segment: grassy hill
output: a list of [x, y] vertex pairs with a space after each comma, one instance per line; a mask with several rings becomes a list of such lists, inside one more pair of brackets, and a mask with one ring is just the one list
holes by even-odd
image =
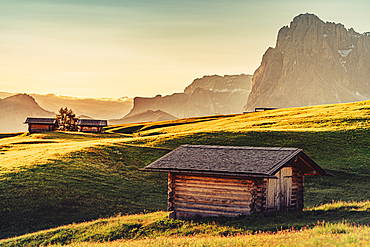
[[[149, 123], [131, 124], [107, 127], [106, 133], [100, 135], [58, 132], [42, 134], [3, 136], [0, 141], [0, 238], [5, 238], [68, 224], [119, 215], [145, 213], [166, 210], [167, 198], [167, 174], [138, 172], [138, 170], [182, 144], [232, 145], [239, 146], [277, 146], [301, 148], [321, 166], [336, 177], [305, 177], [305, 206], [311, 208], [299, 213], [265, 216], [263, 221], [254, 225], [250, 223], [257, 220], [253, 216], [237, 219], [218, 219], [213, 223], [206, 220], [173, 222], [166, 219], [165, 213], [146, 224], [144, 218], [149, 216], [142, 215], [141, 223], [135, 226], [121, 225], [127, 230], [117, 229], [110, 233], [117, 237], [103, 237], [97, 240], [114, 239], [147, 236], [151, 237], [162, 236], [169, 228], [181, 233], [184, 224], [194, 224], [188, 232], [207, 234], [198, 229], [215, 227], [220, 230], [209, 231], [216, 236], [259, 230], [270, 231], [291, 226], [302, 227], [306, 224], [313, 226], [315, 222], [324, 220], [334, 223], [341, 222], [344, 218], [361, 223], [370, 223], [369, 207], [358, 204], [351, 206], [325, 210], [312, 206], [337, 201], [364, 201], [370, 199], [370, 152], [369, 148], [370, 142], [369, 130], [370, 126], [370, 101], [355, 103], [275, 110], [241, 115], [215, 116]], [[42, 239], [36, 244], [51, 242], [51, 234], [35, 233], [32, 238]], [[55, 242], [65, 243], [73, 239], [89, 240], [70, 233], [65, 239], [61, 238]], [[65, 226], [73, 233], [78, 225]], [[97, 229], [105, 224], [90, 222]], [[116, 224], [123, 216], [111, 219]], [[5, 240], [11, 247], [15, 240]], [[21, 236], [17, 241], [30, 237]], [[137, 231], [146, 232], [141, 235]], [[158, 224], [162, 225], [158, 231]], [[206, 224], [202, 227], [196, 226]]]

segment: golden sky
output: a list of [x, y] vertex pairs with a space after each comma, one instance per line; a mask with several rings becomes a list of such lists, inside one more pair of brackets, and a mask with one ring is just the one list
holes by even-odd
[[0, 91], [34, 93], [51, 93], [87, 97], [154, 96], [158, 94], [166, 95], [181, 91], [196, 78], [214, 74], [252, 74], [259, 65], [263, 54], [269, 46], [274, 47], [278, 30], [289, 23], [298, 14], [307, 12], [316, 14], [322, 21], [340, 22], [348, 28], [352, 27], [360, 33], [370, 31], [370, 1], [366, 0], [343, 1], [339, 0], [281, 1], [263, 0], [259, 1], [239, 0], [208, 0], [158, 0], [154, 1], [142, 0], [0, 0]]

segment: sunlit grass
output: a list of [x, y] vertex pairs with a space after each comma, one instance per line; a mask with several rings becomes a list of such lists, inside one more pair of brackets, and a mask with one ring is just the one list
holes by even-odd
[[315, 246], [319, 247], [324, 246], [368, 246], [370, 239], [370, 227], [366, 226], [355, 227], [350, 225], [342, 224], [326, 224], [323, 226], [318, 226], [312, 229], [302, 230], [290, 230], [280, 231], [272, 234], [270, 233], [250, 234], [235, 236], [223, 237], [225, 236], [206, 236], [202, 235], [181, 237], [165, 237], [163, 236], [152, 239], [117, 241], [109, 243], [82, 243], [70, 244], [66, 246], [76, 246], [87, 247], [94, 246], [99, 247], [108, 246], [112, 247], [119, 246], [130, 246], [134, 247], [139, 246], [161, 246], [165, 247], [178, 246], [197, 246], [202, 247], [207, 246], [211, 247], [228, 246], [257, 246], [255, 247], [264, 246], [289, 246]]
[[346, 202], [348, 201], [334, 201], [334, 199], [332, 203], [328, 203], [318, 206], [310, 207], [306, 208], [305, 210], [310, 211], [319, 211], [317, 210], [326, 211], [334, 211], [332, 210], [341, 211], [339, 210], [346, 211], [369, 211], [370, 213], [370, 202], [369, 200], [360, 202], [352, 201]]
[[[109, 126], [105, 134], [94, 134], [58, 132], [1, 136], [0, 141], [0, 237], [9, 237], [70, 223], [86, 221], [121, 214], [133, 214], [141, 212], [151, 212], [166, 209], [167, 197], [167, 174], [157, 173], [145, 173], [138, 170], [181, 145], [188, 144], [280, 147], [299, 147], [321, 166], [336, 177], [305, 177], [305, 199], [306, 210], [300, 213], [279, 214], [268, 216], [258, 215], [247, 218], [230, 220], [222, 219], [201, 222], [177, 221], [173, 222], [166, 219], [166, 213], [161, 212], [159, 218], [146, 220], [140, 218], [127, 221], [122, 228], [113, 218], [103, 219], [95, 225], [95, 232], [103, 231], [101, 241], [124, 238], [148, 237], [152, 239], [139, 242], [124, 241], [125, 244], [144, 244], [157, 238], [159, 242], [176, 245], [175, 235], [179, 237], [180, 245], [189, 245], [187, 241], [193, 244], [200, 244], [206, 236], [222, 241], [223, 235], [253, 232], [261, 230], [266, 232], [292, 228], [299, 229], [308, 224], [311, 228], [318, 220], [338, 224], [345, 219], [355, 222], [367, 224], [370, 220], [369, 212], [370, 182], [370, 138], [368, 134], [370, 123], [370, 101], [354, 103], [274, 110], [263, 112], [224, 116], [215, 116], [158, 122]], [[57, 242], [78, 239], [72, 224], [60, 237], [52, 238]], [[117, 225], [109, 230], [103, 230], [104, 221], [110, 221]], [[250, 235], [232, 237], [235, 241]], [[87, 230], [86, 236], [94, 236], [93, 231]], [[181, 237], [195, 234], [197, 237]], [[23, 243], [31, 243], [29, 238]]]
[[[69, 153], [79, 151], [85, 148], [100, 145], [109, 145], [117, 142], [117, 138], [102, 138], [98, 136], [90, 135], [83, 135], [74, 133], [52, 132], [45, 134], [31, 134], [33, 135], [26, 134], [9, 138], [0, 139], [0, 174], [6, 172], [27, 168], [37, 165], [44, 164], [53, 159], [57, 159]], [[120, 139], [120, 141], [124, 141], [124, 139]]]
[[336, 131], [351, 130], [359, 128], [370, 128], [370, 101], [363, 101], [354, 103], [318, 106], [310, 107], [294, 108], [280, 109], [263, 112], [250, 113], [221, 118], [210, 121], [196, 122], [190, 125], [177, 125], [161, 128], [151, 129], [146, 131], [144, 126], [139, 132], [142, 132], [142, 135], [150, 135], [154, 133], [166, 134], [177, 133], [212, 132], [225, 131], [234, 132], [257, 131], [265, 130], [278, 131]]
[[[270, 216], [266, 219], [256, 220], [262, 216], [245, 216], [234, 219], [212, 217], [208, 220], [171, 220], [167, 218], [168, 213], [162, 211], [153, 213], [119, 216], [77, 224], [73, 224], [29, 234], [14, 238], [0, 241], [1, 246], [37, 246], [41, 245], [66, 246], [346, 246], [350, 245], [359, 246], [366, 246], [370, 240], [370, 226], [350, 222], [357, 219], [362, 216], [355, 213], [361, 213], [363, 217], [369, 217], [370, 213], [368, 209], [369, 201], [365, 202], [335, 202], [304, 210], [305, 212], [280, 213]], [[269, 222], [280, 221], [282, 216], [289, 217], [284, 220], [299, 223], [268, 230]], [[346, 218], [342, 218], [335, 213], [339, 211], [351, 211]], [[258, 226], [253, 230], [250, 229], [248, 221], [253, 222]], [[331, 209], [321, 214], [316, 214], [328, 208]], [[315, 216], [320, 219], [312, 222]], [[351, 206], [351, 208], [345, 207], [342, 205]], [[245, 222], [241, 224], [237, 222]]]

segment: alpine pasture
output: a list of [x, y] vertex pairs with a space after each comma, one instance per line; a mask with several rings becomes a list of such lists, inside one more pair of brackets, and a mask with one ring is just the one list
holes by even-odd
[[[20, 133], [0, 135], [0, 246], [13, 246], [67, 245], [74, 246], [145, 246], [149, 245], [164, 246], [276, 246], [320, 246], [324, 243], [336, 245], [363, 245], [369, 242], [370, 205], [368, 201], [370, 197], [370, 135], [370, 100], [353, 103], [282, 109], [236, 115], [201, 117], [168, 121], [108, 126], [103, 134], [87, 134], [71, 132], [54, 132], [35, 134]], [[182, 220], [167, 220], [167, 174], [142, 172], [138, 170], [183, 144], [282, 147], [299, 147], [318, 164], [334, 177], [305, 176], [305, 209], [301, 212], [277, 212], [269, 215], [255, 214], [233, 218], [217, 217]]]

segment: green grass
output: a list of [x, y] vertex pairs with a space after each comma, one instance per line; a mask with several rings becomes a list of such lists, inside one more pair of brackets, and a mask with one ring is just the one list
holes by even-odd
[[12, 236], [65, 224], [115, 215], [119, 213], [129, 214], [147, 211], [148, 212], [166, 209], [167, 188], [163, 185], [167, 182], [166, 174], [158, 173], [144, 173], [137, 170], [167, 153], [168, 150], [149, 148], [143, 148], [129, 147], [117, 144], [109, 146], [101, 146], [85, 149], [41, 165], [36, 165], [18, 172], [8, 173], [1, 178], [0, 185], [1, 194], [0, 207], [0, 227], [0, 238]]
[[211, 116], [199, 117], [180, 119], [167, 121], [155, 122], [138, 123], [130, 124], [125, 124], [105, 127], [104, 130], [105, 128], [106, 133], [111, 133], [132, 134], [137, 133], [149, 130], [167, 127], [171, 127], [175, 126], [191, 124], [210, 121], [213, 120], [223, 118], [230, 116], [235, 116], [233, 115], [219, 115], [217, 116]]
[[[305, 207], [311, 207], [336, 201], [367, 201], [370, 197], [370, 148], [370, 137], [368, 133], [370, 126], [370, 101], [356, 103], [276, 110], [249, 114], [186, 119], [160, 122], [109, 126], [104, 134], [91, 134], [60, 132], [11, 136], [0, 139], [0, 231], [0, 238], [5, 238], [68, 224], [119, 215], [165, 210], [167, 202], [167, 174], [141, 172], [137, 170], [183, 144], [232, 145], [238, 146], [299, 147], [321, 166], [336, 177], [305, 177]], [[346, 219], [360, 223], [369, 223], [369, 209], [356, 211], [349, 210], [311, 210], [299, 213], [264, 216], [229, 219], [212, 219], [220, 230], [214, 231], [271, 231], [282, 228], [299, 227], [315, 224], [317, 220], [336, 223]], [[196, 224], [199, 229], [213, 223], [204, 219], [200, 221], [186, 221], [172, 231], [180, 231], [184, 224]], [[142, 236], [156, 237], [157, 235], [144, 224], [136, 228], [142, 232]], [[132, 238], [125, 230], [111, 230], [119, 238]], [[65, 239], [83, 239], [73, 234]], [[41, 241], [50, 241], [50, 237], [40, 237]], [[168, 232], [157, 236], [173, 236]], [[153, 220], [163, 221], [166, 216], [162, 215], [162, 219]]]
[[[299, 241], [301, 245], [310, 238], [306, 235], [317, 234], [316, 238], [320, 235], [325, 235], [330, 239], [341, 234], [347, 234], [355, 238], [359, 237], [354, 233], [363, 228], [366, 234], [370, 233], [370, 227], [362, 227], [361, 223], [370, 223], [370, 202], [335, 202], [312, 208], [307, 209], [302, 212], [278, 212], [269, 215], [255, 214], [233, 218], [219, 217], [199, 218], [191, 220], [176, 220], [168, 219], [168, 213], [162, 212], [124, 216], [119, 216], [78, 224], [74, 224], [29, 234], [0, 242], [1, 246], [36, 246], [52, 244], [57, 246], [68, 244], [81, 246], [84, 241], [86, 246], [93, 246], [97, 242], [103, 242], [121, 240], [120, 242], [104, 244], [110, 246], [118, 246], [122, 244], [136, 243], [140, 246], [147, 246], [148, 242], [156, 246], [162, 243], [164, 237], [174, 245], [182, 242], [185, 237], [197, 244], [200, 237], [214, 239], [208, 246], [219, 246], [220, 237], [248, 237], [259, 235], [266, 238], [284, 233], [305, 232]], [[256, 245], [261, 246], [264, 240], [256, 241]], [[244, 239], [242, 243], [246, 244], [248, 239]], [[356, 225], [348, 223], [357, 221]]]

